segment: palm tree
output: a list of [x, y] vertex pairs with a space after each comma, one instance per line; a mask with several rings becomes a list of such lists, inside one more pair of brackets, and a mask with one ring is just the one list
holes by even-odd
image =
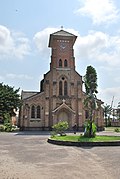
[[105, 124], [107, 128], [108, 124], [108, 119], [110, 118], [110, 114], [112, 110], [112, 107], [111, 106], [106, 104], [104, 107], [104, 112]]
[[84, 102], [85, 102], [85, 106], [89, 109], [90, 127], [89, 132], [89, 136], [87, 137], [92, 137], [92, 127], [93, 117], [93, 113], [97, 106], [97, 102], [96, 93], [98, 93], [97, 88], [98, 84], [97, 86], [97, 75], [96, 71], [92, 66], [88, 66], [86, 71], [86, 75], [84, 77], [85, 87], [86, 91], [86, 95], [87, 95]]

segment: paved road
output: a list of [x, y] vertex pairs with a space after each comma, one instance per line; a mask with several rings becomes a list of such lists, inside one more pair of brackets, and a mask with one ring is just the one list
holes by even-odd
[[50, 133], [28, 133], [19, 133], [18, 134], [12, 133], [0, 133], [0, 179], [89, 179], [120, 179], [120, 147], [102, 147], [84, 148], [76, 147], [60, 146], [54, 145], [47, 143], [47, 139]]

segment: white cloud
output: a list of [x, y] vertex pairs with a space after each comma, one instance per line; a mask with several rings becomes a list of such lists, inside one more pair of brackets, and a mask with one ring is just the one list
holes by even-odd
[[11, 74], [6, 74], [6, 78], [13, 79], [20, 79], [29, 80], [33, 80], [33, 77], [29, 76], [26, 74], [17, 74], [9, 73]]
[[99, 91], [98, 97], [104, 101], [106, 102], [104, 103], [111, 104], [112, 100], [113, 99], [114, 99], [113, 102], [113, 107], [118, 105], [118, 102], [120, 102], [120, 87], [110, 87], [112, 88], [107, 88], [100, 90], [100, 93]]
[[45, 57], [49, 58], [50, 54], [50, 49], [49, 51], [48, 44], [49, 36], [52, 32], [53, 33], [59, 29], [56, 28], [47, 28], [41, 31], [36, 33], [33, 38], [35, 44], [41, 55], [41, 56], [45, 56]]
[[[48, 59], [50, 55], [50, 51], [48, 47], [49, 39], [50, 34], [60, 30], [59, 28], [47, 28], [43, 29], [43, 30], [36, 33], [33, 38], [35, 44], [41, 55], [42, 56], [48, 57]], [[78, 32], [73, 29], [65, 29], [63, 30], [67, 30], [67, 31], [77, 35], [79, 35]]]
[[103, 49], [102, 48], [107, 46], [107, 35], [101, 32], [90, 32], [87, 36], [83, 36], [83, 37], [79, 35], [76, 43], [76, 47], [75, 45], [77, 51], [81, 52], [80, 53], [79, 55], [83, 57], [89, 57], [93, 55], [96, 51], [97, 50]]
[[115, 78], [115, 82], [120, 83], [120, 76], [118, 76]]
[[0, 81], [3, 81], [4, 79], [4, 77], [2, 76], [0, 76]]
[[111, 66], [109, 67], [113, 68], [113, 66], [118, 68], [119, 66], [120, 68], [120, 37], [116, 35], [117, 36], [109, 36], [109, 35], [102, 32], [97, 31], [92, 31], [86, 36], [78, 36], [78, 40], [76, 41], [75, 48], [76, 57], [78, 60], [80, 56], [84, 61], [86, 59], [93, 62], [94, 61], [101, 63], [102, 66], [102, 63], [106, 64], [106, 67]]
[[12, 58], [13, 58], [13, 57], [22, 59], [23, 58], [30, 53], [30, 48], [29, 41], [23, 34], [17, 33], [10, 31], [7, 27], [0, 25], [0, 59], [7, 58], [7, 57]]
[[94, 24], [109, 23], [115, 22], [118, 18], [118, 10], [115, 5], [113, 0], [80, 0], [81, 6], [76, 12], [77, 13], [82, 14], [80, 15], [85, 15], [92, 18]]
[[[119, 35], [113, 36], [109, 36], [109, 35], [99, 31], [91, 31], [85, 36], [81, 36], [78, 32], [73, 29], [63, 29], [74, 34], [78, 36], [74, 47], [76, 60], [80, 59], [79, 58], [84, 61], [84, 60], [97, 62], [101, 63], [101, 66], [105, 64], [106, 64], [106, 68], [110, 67], [113, 68], [113, 66], [118, 68], [120, 65], [120, 40]], [[44, 56], [49, 58], [50, 54], [50, 51], [48, 47], [49, 35], [59, 30], [58, 28], [47, 28], [35, 34], [33, 39], [35, 43], [37, 48], [39, 51], [41, 56]]]

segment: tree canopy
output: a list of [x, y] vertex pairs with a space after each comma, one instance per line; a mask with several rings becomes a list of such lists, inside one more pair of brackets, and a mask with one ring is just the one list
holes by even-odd
[[18, 110], [17, 109], [20, 107], [21, 103], [20, 96], [19, 93], [18, 95], [19, 89], [14, 89], [14, 87], [11, 87], [7, 85], [5, 85], [2, 83], [0, 83], [0, 117], [2, 117], [2, 119], [7, 112], [11, 117], [14, 113], [14, 109]]
[[96, 93], [98, 93], [97, 88], [98, 84], [97, 86], [97, 75], [96, 71], [92, 66], [88, 66], [86, 70], [86, 73], [84, 77], [85, 86], [86, 92], [85, 105], [89, 111], [89, 122], [88, 120], [89, 128], [88, 137], [92, 137], [92, 130], [93, 116], [93, 112], [96, 108], [97, 106], [96, 97]]
[[111, 106], [106, 104], [105, 106], [104, 104], [104, 116], [106, 124], [106, 128], [107, 127], [109, 118], [110, 118], [111, 110], [112, 112], [112, 107]]
[[87, 96], [88, 95], [98, 93], [97, 88], [98, 84], [97, 86], [97, 74], [95, 68], [91, 67], [93, 66], [88, 66], [86, 72], [85, 79], [84, 77], [85, 81], [85, 86]]

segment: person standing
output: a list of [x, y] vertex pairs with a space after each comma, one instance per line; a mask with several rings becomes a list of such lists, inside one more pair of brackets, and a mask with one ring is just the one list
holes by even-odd
[[77, 124], [75, 123], [73, 127], [74, 134], [76, 134], [77, 128]]

